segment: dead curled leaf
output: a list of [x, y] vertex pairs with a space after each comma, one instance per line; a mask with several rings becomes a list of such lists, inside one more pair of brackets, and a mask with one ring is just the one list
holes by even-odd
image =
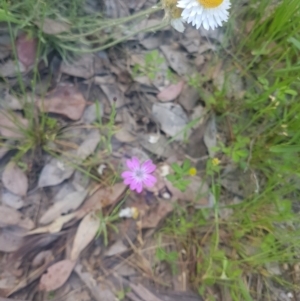
[[91, 242], [96, 235], [100, 225], [100, 219], [92, 212], [91, 212], [85, 216], [82, 220], [77, 230], [74, 240], [73, 245], [70, 256], [70, 259], [74, 261], [77, 260], [82, 250], [84, 250], [87, 245]]
[[79, 120], [83, 114], [86, 104], [86, 102], [82, 94], [78, 91], [76, 87], [72, 85], [59, 85], [56, 89], [52, 91], [43, 99], [38, 99], [37, 104], [41, 111], [59, 114], [65, 116], [72, 120]]
[[28, 181], [27, 177], [23, 171], [19, 168], [15, 162], [11, 161], [6, 166], [3, 173], [2, 178], [2, 182], [5, 187], [6, 188], [13, 193], [17, 195], [24, 196], [26, 195], [28, 187]]
[[179, 96], [182, 91], [184, 84], [184, 83], [185, 82], [181, 81], [176, 84], [173, 84], [165, 88], [159, 93], [157, 94], [157, 98], [161, 101], [167, 102], [175, 99]]
[[69, 194], [62, 200], [55, 202], [44, 214], [41, 218], [39, 222], [42, 224], [47, 224], [51, 222], [61, 215], [61, 214], [65, 214], [69, 212], [78, 208], [82, 203], [87, 195], [87, 191], [76, 191]]
[[75, 266], [76, 262], [67, 259], [57, 262], [48, 268], [47, 273], [43, 274], [40, 280], [39, 287], [39, 289], [47, 292], [56, 290], [57, 289], [63, 285], [68, 279], [72, 272]]

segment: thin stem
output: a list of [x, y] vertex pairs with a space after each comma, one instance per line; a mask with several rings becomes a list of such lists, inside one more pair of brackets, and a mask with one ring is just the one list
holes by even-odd
[[[123, 37], [112, 42], [106, 44], [97, 48], [84, 49], [80, 49], [66, 45], [61, 45], [61, 47], [67, 50], [69, 50], [73, 52], [82, 53], [92, 53], [107, 49], [120, 43], [134, 36], [139, 33], [151, 31], [155, 31], [161, 29], [166, 26], [167, 26], [167, 21], [162, 21], [162, 23], [158, 25], [152, 26], [142, 30], [137, 30], [132, 33], [129, 34], [124, 36]], [[98, 41], [92, 41], [95, 43]]]

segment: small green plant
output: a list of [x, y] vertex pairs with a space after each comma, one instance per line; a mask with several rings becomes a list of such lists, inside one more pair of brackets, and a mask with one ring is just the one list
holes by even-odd
[[98, 231], [96, 237], [97, 238], [101, 235], [103, 235], [104, 243], [105, 246], [109, 245], [108, 244], [108, 231], [107, 227], [113, 228], [112, 229], [116, 232], [118, 232], [118, 230], [116, 226], [112, 223], [119, 219], [119, 217], [116, 207], [112, 213], [108, 215], [104, 215], [101, 209], [98, 213], [98, 218], [100, 219], [100, 223]]
[[112, 212], [106, 215], [104, 215], [101, 209], [98, 213], [98, 217], [100, 220], [100, 224], [96, 237], [97, 239], [102, 233], [103, 235], [104, 241], [104, 245], [107, 246], [108, 244], [108, 231], [107, 227], [109, 227], [115, 231], [116, 232], [118, 232], [118, 228], [112, 223], [120, 219], [119, 216], [119, 210], [126, 198], [124, 198], [113, 210]]
[[168, 252], [164, 249], [160, 247], [159, 246], [156, 250], [156, 258], [160, 261], [164, 261], [170, 265], [172, 272], [173, 275], [175, 275], [178, 273], [177, 264], [176, 264], [178, 260], [178, 252], [174, 251], [168, 251]]
[[154, 80], [157, 74], [160, 70], [161, 65], [165, 62], [164, 58], [159, 54], [158, 50], [153, 50], [145, 55], [145, 58], [144, 65], [136, 64], [133, 67], [133, 77], [142, 76], [148, 76], [150, 80]]
[[236, 142], [235, 140], [231, 145], [227, 147], [222, 143], [220, 143], [220, 148], [222, 152], [232, 159], [233, 162], [238, 164], [242, 167], [240, 168], [245, 168], [246, 166], [246, 159], [247, 159], [249, 155], [248, 146], [250, 142], [250, 141], [249, 137], [243, 137], [242, 135], [238, 135], [236, 138]]
[[116, 298], [120, 301], [124, 300], [125, 298], [127, 293], [131, 291], [131, 289], [129, 288], [125, 288], [127, 289], [123, 289], [116, 292]]
[[171, 166], [172, 170], [173, 170], [173, 174], [171, 174], [167, 175], [167, 179], [172, 183], [174, 187], [178, 188], [180, 191], [184, 192], [187, 188], [189, 185], [191, 181], [188, 177], [193, 176], [195, 175], [197, 171], [195, 168], [191, 167], [191, 162], [187, 159], [186, 158], [181, 166], [177, 163], [173, 163]]

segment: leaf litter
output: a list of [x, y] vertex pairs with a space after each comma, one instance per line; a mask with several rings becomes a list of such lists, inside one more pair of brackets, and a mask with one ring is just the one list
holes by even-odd
[[[57, 148], [57, 156], [46, 160], [40, 171], [36, 189], [46, 196], [40, 202], [27, 204], [25, 196], [32, 187], [26, 183], [26, 174], [20, 167], [7, 164], [2, 176], [2, 183], [7, 190], [2, 195], [0, 210], [0, 251], [5, 252], [17, 252], [34, 238], [41, 243], [26, 247], [36, 254], [47, 252], [40, 262], [29, 267], [29, 274], [7, 293], [8, 297], [39, 278], [39, 289], [49, 292], [68, 284], [74, 271], [96, 300], [115, 300], [117, 293], [113, 283], [109, 283], [107, 275], [112, 275], [117, 261], [127, 262], [131, 254], [139, 253], [140, 262], [131, 266], [137, 277], [129, 284], [122, 276], [117, 276], [117, 282], [132, 290], [127, 297], [132, 300], [164, 300], [165, 296], [159, 297], [145, 283], [140, 271], [156, 281], [152, 268], [156, 262], [142, 257], [142, 247], [173, 211], [177, 203], [184, 208], [191, 206], [195, 209], [213, 207], [214, 201], [211, 196], [208, 184], [198, 175], [191, 178], [189, 187], [183, 193], [165, 178], [171, 172], [170, 163], [184, 160], [186, 151], [182, 142], [198, 129], [209, 153], [213, 158], [217, 132], [214, 116], [206, 123], [203, 117], [205, 108], [200, 105], [201, 98], [198, 90], [188, 83], [186, 76], [192, 74], [191, 56], [200, 61], [196, 67], [205, 67], [210, 51], [215, 49], [215, 43], [204, 42], [199, 33], [190, 31], [183, 41], [168, 43], [171, 39], [169, 29], [160, 33], [165, 38], [142, 33], [132, 41], [138, 46], [136, 50], [130, 49], [130, 43], [122, 45], [129, 55], [124, 57], [114, 48], [94, 54], [81, 55], [68, 62], [62, 62], [59, 67], [60, 81], [46, 91], [45, 97], [36, 96], [36, 105], [40, 111], [54, 118], [75, 134], [74, 139], [65, 138], [67, 144], [75, 147], [71, 150], [67, 147]], [[135, 154], [142, 160], [152, 158], [159, 165], [170, 166], [167, 173], [158, 175], [158, 185], [137, 196], [128, 191], [118, 177], [124, 161]], [[10, 108], [19, 112], [5, 111], [9, 108], [1, 105], [0, 134], [6, 138], [24, 139], [24, 133], [20, 129], [28, 127], [28, 121], [23, 116], [23, 107], [14, 102]], [[139, 212], [137, 219], [120, 219], [115, 223], [118, 233], [107, 225], [109, 246], [104, 246], [101, 237], [96, 237], [101, 222], [97, 215], [100, 210], [106, 216], [121, 213], [120, 202], [123, 208], [136, 208]], [[40, 60], [36, 56], [36, 40], [22, 34], [19, 39], [18, 57], [21, 70], [25, 73], [31, 69], [34, 62]], [[145, 53], [159, 46], [158, 55], [164, 60], [151, 80], [147, 74], [136, 76], [132, 73], [133, 62], [144, 65]], [[64, 20], [54, 20], [46, 18], [44, 23], [35, 23], [45, 34], [54, 35], [69, 31], [70, 25]], [[112, 105], [117, 111], [111, 133], [116, 145], [111, 154], [103, 147], [108, 132], [104, 129], [111, 117]], [[115, 0], [106, 7], [116, 7], [114, 13], [129, 15], [129, 9], [137, 9], [137, 5], [144, 5], [137, 1], [127, 1], [121, 5]], [[99, 181], [92, 180], [84, 187], [78, 179], [85, 176], [84, 171], [98, 177]], [[68, 185], [69, 189], [54, 196], [49, 193], [52, 188]], [[97, 268], [89, 263], [96, 245], [99, 249], [96, 261]], [[15, 65], [11, 64], [4, 75], [11, 76], [16, 74]], [[109, 172], [113, 173], [113, 183], [106, 183]], [[198, 117], [202, 120], [190, 126], [190, 122]], [[94, 89], [100, 93], [95, 96], [89, 94]], [[159, 24], [159, 19], [152, 19], [150, 23]], [[199, 146], [198, 142], [188, 146], [195, 148]], [[8, 179], [19, 180], [20, 186]], [[98, 57], [105, 57], [100, 65]], [[105, 170], [96, 171], [101, 166], [105, 166]], [[186, 298], [179, 294], [176, 298]], [[78, 125], [83, 128], [76, 131]], [[108, 274], [102, 273], [105, 268]]]

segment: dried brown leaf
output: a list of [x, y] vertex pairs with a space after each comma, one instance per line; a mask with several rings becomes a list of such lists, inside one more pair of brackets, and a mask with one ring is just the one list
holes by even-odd
[[92, 212], [91, 212], [85, 216], [81, 222], [77, 230], [74, 240], [73, 245], [70, 256], [71, 260], [77, 260], [81, 252], [94, 238], [95, 237], [100, 226], [100, 219]]
[[173, 46], [165, 45], [160, 47], [170, 66], [174, 71], [178, 74], [182, 76], [190, 73], [190, 69], [189, 63], [186, 57], [183, 53], [184, 52], [174, 49], [173, 50]]
[[26, 68], [27, 69], [33, 65], [36, 59], [37, 51], [37, 41], [39, 41], [35, 38], [33, 38], [26, 34], [22, 34], [17, 38], [16, 43], [16, 47], [17, 55], [19, 60]]
[[77, 156], [82, 160], [84, 160], [94, 152], [99, 142], [101, 137], [99, 132], [96, 128], [95, 130], [92, 130], [86, 137], [85, 141], [81, 144], [77, 150]]
[[1, 146], [0, 149], [0, 159], [2, 159], [8, 152], [10, 150], [8, 146], [4, 145], [5, 146]]
[[26, 70], [26, 68], [21, 62], [17, 62], [19, 67], [17, 67], [17, 65], [15, 61], [11, 59], [9, 59], [0, 65], [0, 75], [3, 77], [12, 77], [16, 76], [19, 72], [23, 74]]
[[6, 188], [13, 193], [17, 195], [24, 196], [26, 195], [28, 188], [28, 181], [27, 177], [23, 171], [19, 168], [15, 162], [11, 161], [6, 166], [3, 173], [2, 178], [2, 182], [5, 187]]
[[41, 28], [44, 33], [51, 35], [56, 35], [69, 30], [70, 29], [70, 25], [65, 22], [57, 20], [53, 20], [48, 18], [43, 18], [43, 21], [34, 23], [40, 28]]
[[204, 140], [206, 147], [207, 145], [208, 152], [210, 157], [214, 157], [216, 150], [214, 149], [217, 145], [217, 132], [215, 116], [213, 114], [207, 123], [204, 135]]
[[20, 228], [14, 227], [9, 227], [1, 229], [0, 230], [0, 251], [3, 252], [13, 252], [17, 250], [21, 245], [23, 241], [23, 231], [20, 230]]
[[95, 300], [100, 301], [115, 301], [116, 298], [114, 293], [111, 290], [111, 286], [107, 286], [102, 283], [98, 286], [97, 282], [89, 272], [83, 272], [82, 270], [82, 266], [78, 263], [75, 268], [75, 271], [84, 284], [88, 287]]
[[184, 83], [185, 82], [181, 81], [176, 84], [173, 84], [163, 89], [161, 92], [157, 94], [157, 98], [161, 101], [166, 102], [174, 100], [181, 94], [184, 84]]
[[155, 208], [154, 208], [150, 211], [148, 215], [144, 216], [142, 219], [142, 228], [156, 228], [160, 223], [169, 213], [173, 211], [173, 206], [170, 202], [166, 201], [160, 201]]
[[68, 279], [72, 272], [75, 266], [76, 262], [74, 262], [68, 259], [65, 259], [54, 264], [48, 268], [47, 273], [42, 275], [39, 285], [39, 289], [47, 292], [56, 290], [57, 289], [63, 285]]
[[63, 163], [63, 162], [55, 158], [53, 158], [49, 163], [44, 166], [41, 172], [39, 179], [38, 186], [41, 187], [45, 187], [57, 185], [61, 183], [65, 180], [71, 177], [75, 169], [72, 167]]
[[132, 134], [130, 132], [126, 127], [123, 127], [117, 131], [114, 136], [115, 136], [115, 138], [121, 142], [123, 142], [127, 143], [132, 142], [136, 140], [136, 137]]
[[133, 291], [134, 292], [144, 301], [163, 301], [157, 297], [152, 293], [145, 287], [141, 284], [137, 284], [130, 283], [130, 286]]
[[61, 66], [61, 72], [72, 76], [88, 79], [92, 77], [94, 74], [94, 58], [93, 54], [85, 54], [76, 60], [75, 60], [70, 63], [66, 62], [63, 62]]
[[123, 253], [124, 252], [128, 250], [128, 247], [123, 243], [122, 239], [119, 239], [108, 248], [105, 252], [105, 256], [109, 256], [108, 257]]
[[48, 257], [45, 258], [44, 264], [40, 267], [36, 269], [35, 269], [28, 274], [26, 274], [22, 280], [6, 295], [9, 296], [21, 289], [25, 287], [34, 281], [41, 276], [42, 273], [46, 270], [50, 263], [54, 260], [54, 257], [51, 252], [50, 254], [49, 252]]
[[77, 216], [76, 215], [75, 213], [69, 213], [71, 214], [64, 215], [57, 218], [57, 219], [47, 226], [37, 228], [25, 234], [28, 235], [38, 234], [45, 233], [55, 233], [60, 232], [64, 224], [70, 221]]
[[13, 225], [17, 225], [21, 221], [22, 217], [21, 213], [14, 209], [9, 207], [4, 206], [0, 206], [0, 227]]
[[99, 210], [106, 207], [111, 205], [118, 201], [126, 190], [126, 186], [122, 183], [116, 183], [114, 186], [105, 188], [101, 188], [99, 189], [85, 201], [84, 205], [78, 210], [77, 210], [76, 214], [77, 218], [81, 218], [93, 210]]
[[18, 110], [22, 110], [24, 105], [24, 101], [21, 99], [19, 99], [15, 96], [11, 94], [7, 91], [6, 90], [4, 98], [0, 98], [0, 105], [5, 109]]
[[57, 201], [47, 210], [41, 218], [39, 222], [42, 224], [47, 224], [51, 222], [61, 215], [61, 214], [65, 214], [69, 212], [78, 208], [82, 203], [87, 195], [87, 191], [75, 191], [65, 196], [63, 200]]
[[188, 85], [189, 84], [185, 84], [183, 88], [182, 92], [179, 97], [178, 102], [186, 111], [191, 111], [195, 106], [200, 97], [197, 89]]
[[2, 200], [3, 204], [4, 204], [15, 209], [21, 209], [24, 205], [25, 203], [21, 196], [13, 194], [8, 191], [4, 191], [2, 194]]
[[59, 114], [65, 116], [72, 120], [76, 120], [80, 119], [84, 111], [86, 104], [86, 102], [83, 96], [77, 89], [77, 88], [72, 85], [59, 85], [56, 89], [52, 91], [43, 99], [39, 99], [37, 103], [41, 111]]
[[10, 138], [10, 139], [14, 138], [18, 139], [19, 138], [23, 138], [24, 134], [21, 129], [25, 130], [26, 129], [28, 128], [28, 121], [22, 117], [18, 114], [14, 113], [10, 113], [6, 111], [2, 110], [0, 110], [0, 135], [4, 137], [5, 138]]
[[160, 123], [162, 131], [171, 136], [176, 140], [183, 140], [184, 136], [184, 129], [189, 121], [187, 116], [180, 105], [171, 103], [155, 103], [152, 108], [152, 113], [155, 119]]

